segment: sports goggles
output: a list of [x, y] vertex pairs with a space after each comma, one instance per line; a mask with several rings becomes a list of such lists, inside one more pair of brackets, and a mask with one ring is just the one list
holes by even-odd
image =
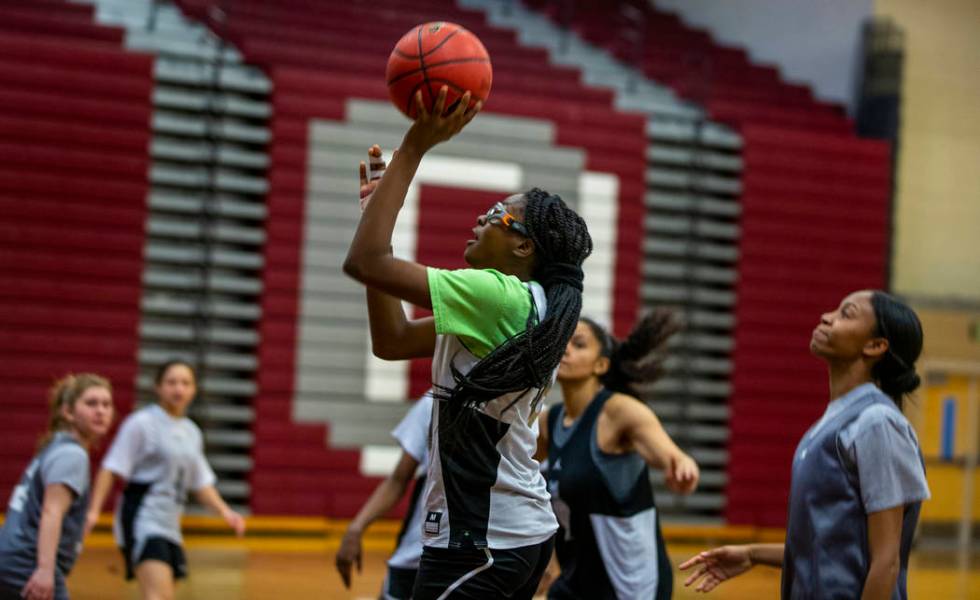
[[488, 222], [500, 224], [506, 228], [514, 231], [523, 236], [528, 237], [528, 232], [523, 223], [517, 221], [515, 217], [507, 211], [503, 203], [498, 202], [486, 212], [485, 218]]

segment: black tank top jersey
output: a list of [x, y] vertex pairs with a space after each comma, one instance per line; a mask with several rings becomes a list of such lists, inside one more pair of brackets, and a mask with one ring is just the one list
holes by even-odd
[[563, 405], [555, 405], [548, 412], [548, 484], [560, 528], [556, 536], [556, 551], [562, 573], [549, 590], [548, 598], [555, 600], [660, 600], [670, 598], [672, 593], [672, 571], [663, 541], [647, 465], [636, 452], [613, 456], [598, 449], [596, 426], [602, 409], [613, 393], [603, 389], [596, 396], [576, 422], [568, 428], [562, 424], [565, 413]]

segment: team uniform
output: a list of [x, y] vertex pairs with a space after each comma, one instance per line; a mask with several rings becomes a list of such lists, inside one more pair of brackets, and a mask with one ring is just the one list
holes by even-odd
[[552, 407], [548, 415], [548, 485], [555, 511], [561, 526], [556, 537], [556, 553], [562, 572], [548, 591], [549, 600], [663, 600], [672, 596], [672, 571], [662, 536], [647, 465], [638, 453], [607, 454], [598, 447], [597, 424], [604, 405], [612, 395], [611, 391], [602, 389], [575, 422], [569, 426], [564, 425], [565, 410], [561, 403]]
[[[534, 459], [541, 406], [533, 402], [536, 389], [523, 394], [506, 394], [464, 414], [444, 400], [433, 402], [430, 453], [424, 497], [425, 518], [422, 529], [423, 553], [414, 597], [418, 600], [446, 597], [450, 592], [453, 598], [530, 597], [551, 555], [552, 539], [557, 526], [539, 464]], [[450, 271], [428, 268], [428, 279], [437, 336], [432, 367], [432, 380], [436, 390], [454, 388], [453, 367], [465, 375], [483, 357], [526, 328], [529, 316], [543, 317], [547, 308], [543, 289], [535, 282], [526, 283], [492, 269]], [[447, 430], [460, 435], [447, 437]]]
[[101, 466], [128, 481], [117, 507], [114, 523], [115, 539], [125, 558], [127, 579], [133, 578], [136, 565], [145, 560], [159, 560], [171, 565], [175, 579], [186, 577], [186, 561], [182, 546], [180, 523], [188, 493], [215, 484], [216, 478], [203, 453], [203, 438], [200, 430], [188, 417], [174, 418], [155, 403], [135, 412], [125, 419]]
[[912, 540], [922, 503], [929, 495], [920, 448], [912, 427], [890, 398], [871, 383], [860, 386], [830, 403], [823, 417], [804, 435], [794, 455], [782, 581], [782, 598], [789, 600], [816, 598], [831, 600], [857, 597], [861, 594], [870, 566], [867, 524], [868, 514], [904, 505], [900, 552], [900, 570], [892, 598], [898, 600], [907, 599], [907, 569]]
[[39, 530], [45, 490], [51, 484], [62, 484], [70, 488], [74, 497], [63, 518], [56, 556], [54, 597], [59, 600], [68, 599], [65, 580], [79, 554], [89, 497], [90, 481], [89, 457], [87, 452], [72, 435], [59, 431], [28, 466], [10, 498], [4, 524], [0, 532], [0, 599], [20, 598], [20, 592], [36, 570]]
[[422, 552], [422, 543], [421, 536], [423, 515], [421, 493], [425, 485], [425, 473], [428, 460], [428, 440], [432, 409], [431, 389], [419, 399], [393, 431], [392, 435], [398, 442], [403, 451], [409, 455], [419, 463], [420, 474], [415, 482], [409, 505], [398, 536], [396, 549], [387, 562], [388, 568], [383, 590], [383, 600], [410, 600]]

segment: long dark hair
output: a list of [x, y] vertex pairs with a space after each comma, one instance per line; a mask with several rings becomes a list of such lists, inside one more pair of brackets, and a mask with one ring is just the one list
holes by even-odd
[[673, 311], [657, 307], [639, 321], [624, 340], [618, 340], [604, 328], [591, 319], [584, 317], [580, 318], [591, 330], [600, 343], [601, 349], [600, 355], [609, 358], [610, 364], [609, 369], [599, 378], [602, 385], [609, 390], [634, 396], [640, 396], [636, 385], [652, 383], [662, 375], [666, 344], [670, 337], [682, 329], [682, 325], [674, 316]]
[[533, 302], [525, 328], [483, 358], [467, 373], [460, 372], [454, 365], [450, 366], [455, 383], [454, 387], [436, 386], [434, 397], [458, 408], [482, 406], [491, 400], [506, 394], [537, 389], [533, 402], [539, 402], [544, 393], [574, 331], [581, 311], [583, 282], [582, 263], [592, 252], [592, 242], [585, 221], [558, 196], [534, 187], [523, 194], [526, 201], [524, 226], [535, 245], [535, 260], [532, 277], [544, 287], [547, 303], [546, 314], [539, 320]]
[[916, 313], [908, 306], [896, 298], [882, 291], [872, 291], [871, 301], [876, 320], [875, 336], [882, 337], [888, 340], [889, 348], [880, 361], [874, 364], [871, 375], [881, 390], [890, 397], [900, 409], [904, 406], [904, 397], [919, 387], [921, 380], [915, 369], [915, 363], [921, 353], [923, 345], [923, 333], [921, 323]]

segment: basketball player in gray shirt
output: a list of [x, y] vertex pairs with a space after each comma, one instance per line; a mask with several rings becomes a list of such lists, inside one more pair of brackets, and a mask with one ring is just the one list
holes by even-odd
[[107, 434], [112, 422], [113, 408], [110, 385], [104, 378], [90, 374], [68, 375], [55, 383], [50, 392], [50, 424], [40, 450], [28, 466], [10, 498], [3, 527], [0, 531], [0, 600], [25, 598], [29, 600], [68, 599], [65, 581], [80, 551], [89, 490], [89, 446]]

